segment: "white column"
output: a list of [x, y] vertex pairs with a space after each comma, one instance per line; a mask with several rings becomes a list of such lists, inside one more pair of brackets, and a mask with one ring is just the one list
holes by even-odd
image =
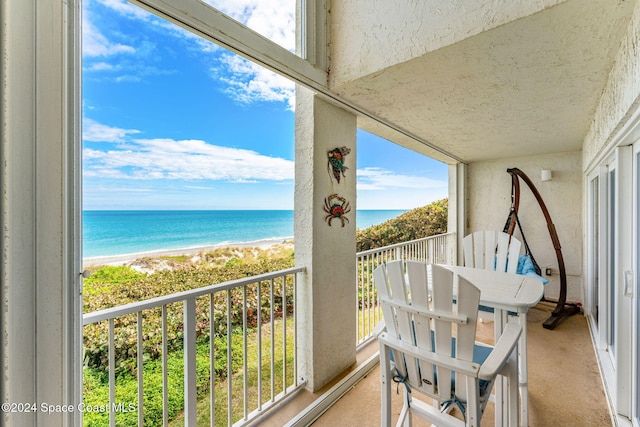
[[[356, 210], [356, 116], [321, 99], [309, 90], [298, 87], [296, 95], [296, 146], [295, 158], [296, 168], [294, 229], [296, 265], [304, 266], [308, 269], [299, 284], [298, 299], [298, 355], [300, 363], [300, 374], [308, 380], [307, 388], [314, 391], [319, 389], [355, 362], [356, 323], [356, 294], [355, 283], [356, 271], [355, 246]], [[352, 151], [344, 158], [344, 164], [347, 168], [339, 184], [330, 171], [328, 165], [328, 151], [345, 146]], [[340, 204], [347, 211], [343, 218], [336, 217], [328, 221], [325, 202], [334, 193], [345, 200], [334, 198], [332, 202]]]
[[462, 244], [462, 240], [466, 232], [467, 211], [466, 182], [466, 174], [467, 168], [465, 163], [458, 163], [449, 165], [448, 170], [449, 181], [448, 184], [448, 192], [449, 196], [448, 203], [448, 225], [447, 232], [455, 232], [457, 236], [457, 258], [461, 264], [463, 259]]
[[77, 410], [47, 414], [40, 410], [40, 404], [58, 405], [78, 403], [81, 390], [81, 306], [78, 286], [80, 269], [77, 242], [80, 191], [77, 184], [79, 104], [77, 23], [79, 19], [79, 3], [71, 0], [27, 0], [0, 2], [1, 97], [0, 102], [0, 177], [1, 195], [0, 228], [2, 247], [0, 298], [1, 359], [0, 396], [2, 403], [33, 403], [39, 411], [30, 413], [3, 413], [0, 424], [13, 426], [34, 425], [60, 426], [78, 424]]

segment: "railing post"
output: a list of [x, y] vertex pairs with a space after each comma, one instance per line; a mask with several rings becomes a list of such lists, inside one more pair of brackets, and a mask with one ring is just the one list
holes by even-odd
[[116, 368], [115, 363], [115, 323], [114, 319], [108, 319], [108, 358], [109, 374], [108, 372], [109, 380], [109, 427], [116, 427], [114, 410], [115, 402], [115, 372]]
[[183, 329], [184, 339], [184, 412], [185, 427], [195, 427], [197, 422], [196, 406], [197, 404], [196, 385], [196, 309], [195, 298], [189, 298], [184, 301], [184, 325]]
[[456, 242], [455, 233], [448, 233], [432, 236], [364, 251], [356, 254], [356, 263], [359, 267], [356, 271], [356, 294], [358, 298], [356, 302], [356, 325], [356, 347], [371, 339], [376, 320], [380, 320], [378, 308], [373, 284], [370, 277], [373, 270], [381, 264], [393, 260], [415, 260], [430, 263], [436, 263], [455, 264]]
[[143, 318], [142, 313], [140, 310], [137, 314], [137, 368], [138, 390], [138, 426], [141, 427], [144, 425], [144, 390], [143, 386], [144, 382], [143, 376], [144, 368], [143, 345]]

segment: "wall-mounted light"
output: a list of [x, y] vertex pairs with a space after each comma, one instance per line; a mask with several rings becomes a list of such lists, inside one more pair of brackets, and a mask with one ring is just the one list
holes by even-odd
[[541, 181], [548, 181], [552, 180], [552, 171], [550, 170], [542, 170], [541, 173]]

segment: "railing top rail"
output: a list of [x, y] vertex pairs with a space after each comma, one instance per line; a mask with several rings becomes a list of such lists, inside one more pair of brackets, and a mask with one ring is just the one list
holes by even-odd
[[451, 233], [446, 233], [434, 235], [422, 238], [395, 244], [377, 248], [371, 249], [365, 251], [359, 252], [355, 255], [358, 257], [377, 253], [409, 245], [411, 244], [443, 237], [451, 236], [456, 234], [453, 232], [449, 232]]
[[83, 325], [87, 325], [121, 316], [159, 307], [173, 303], [210, 294], [216, 292], [228, 290], [247, 285], [297, 273], [304, 272], [306, 267], [293, 267], [291, 268], [267, 273], [207, 286], [168, 295], [135, 302], [89, 313], [83, 315]]

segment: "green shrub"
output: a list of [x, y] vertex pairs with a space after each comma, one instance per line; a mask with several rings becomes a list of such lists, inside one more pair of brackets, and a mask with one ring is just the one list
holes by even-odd
[[438, 201], [433, 202], [427, 206], [414, 209], [384, 223], [361, 230], [357, 230], [356, 237], [356, 250], [359, 252], [439, 234], [447, 233], [448, 199], [443, 199]]
[[107, 299], [109, 295], [115, 288], [125, 285], [133, 283], [146, 277], [146, 274], [138, 271], [128, 266], [103, 266], [91, 272], [90, 277], [83, 279], [83, 292], [85, 300], [97, 299], [102, 300], [101, 295]]
[[[234, 258], [233, 268], [218, 265], [206, 268], [199, 266], [157, 272], [152, 274], [139, 273], [129, 267], [115, 269], [108, 267], [97, 270], [91, 285], [94, 289], [102, 288], [108, 284], [112, 287], [109, 292], [88, 293], [84, 298], [85, 313], [201, 287], [288, 268], [294, 264], [290, 251], [279, 258], [255, 257], [246, 260]], [[120, 316], [114, 320], [116, 372], [134, 371], [137, 340], [137, 315]], [[106, 321], [84, 327], [85, 365], [103, 371], [108, 370], [108, 325]], [[146, 359], [153, 360], [160, 358], [162, 341], [161, 326], [161, 310], [148, 310], [143, 313], [143, 340]], [[183, 333], [183, 304], [173, 304], [167, 307], [167, 343], [170, 350], [180, 348]], [[248, 325], [256, 325], [258, 313], [262, 313], [262, 319], [268, 319], [268, 283], [262, 283], [263, 300], [258, 303], [256, 286], [249, 287], [246, 296], [249, 309]], [[214, 337], [226, 336], [226, 321], [227, 299], [226, 292], [214, 293]], [[211, 320], [209, 316], [209, 298], [199, 298], [196, 302], [196, 333], [201, 337], [209, 334]], [[242, 324], [242, 305], [243, 294], [241, 289], [235, 289], [230, 292], [232, 327]], [[281, 316], [284, 305], [290, 310], [293, 304], [291, 293], [292, 282], [289, 278], [287, 285], [287, 295], [283, 301], [281, 285], [275, 288], [275, 316]], [[114, 271], [119, 271], [126, 280], [121, 284], [113, 284]]]
[[[143, 385], [144, 425], [157, 426], [162, 425], [162, 367], [161, 360], [153, 360], [144, 362], [143, 375]], [[123, 372], [116, 377], [116, 391], [115, 404], [122, 404], [125, 411], [116, 413], [116, 425], [123, 426], [132, 426], [137, 425], [138, 394], [137, 372]], [[168, 419], [174, 419], [184, 408], [184, 351], [180, 349], [169, 353], [167, 363], [168, 367], [169, 403]], [[109, 391], [108, 378], [104, 372], [90, 368], [85, 368], [84, 375], [84, 403], [86, 408], [96, 408], [103, 407], [109, 403]], [[196, 347], [196, 366], [197, 370], [196, 383], [199, 399], [209, 391], [209, 343], [203, 339]], [[109, 424], [109, 411], [84, 411], [84, 427], [101, 427]], [[236, 338], [233, 342], [233, 351], [234, 359], [232, 365], [236, 370], [242, 363], [241, 340]], [[226, 364], [226, 341], [224, 353], [220, 362]]]

